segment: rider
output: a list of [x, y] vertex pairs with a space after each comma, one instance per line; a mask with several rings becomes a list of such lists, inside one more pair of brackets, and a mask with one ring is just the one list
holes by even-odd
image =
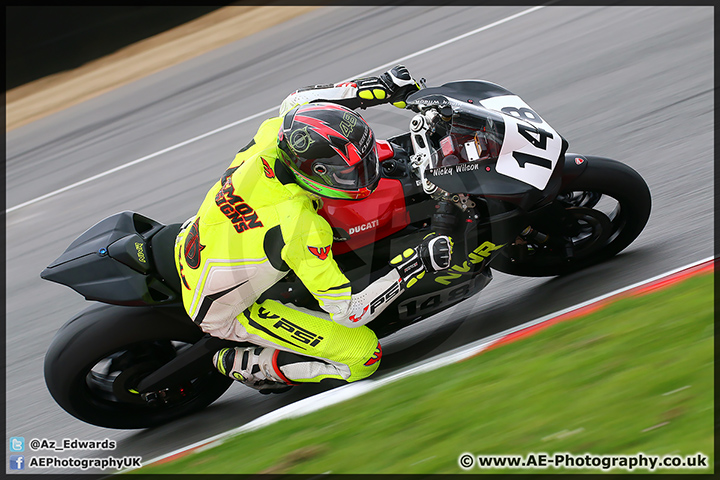
[[[361, 291], [355, 291], [335, 261], [331, 250], [333, 237], [330, 225], [317, 213], [322, 197], [360, 201], [370, 195], [379, 183], [380, 169], [373, 132], [360, 115], [350, 109], [388, 103], [404, 109], [407, 96], [420, 88], [403, 65], [398, 65], [384, 74], [333, 85], [319, 85], [298, 90], [285, 99], [280, 108], [280, 116], [266, 120], [248, 145], [240, 150], [220, 180], [209, 191], [197, 214], [185, 223], [175, 242], [176, 265], [182, 281], [183, 303], [190, 317], [203, 331], [217, 337], [259, 345], [251, 348], [224, 348], [214, 354], [213, 363], [221, 373], [263, 392], [287, 390], [288, 385], [332, 379], [350, 382], [368, 377], [376, 370], [383, 352], [375, 334], [367, 326], [394, 298], [428, 272], [449, 268], [451, 249], [450, 238], [433, 234], [426, 236], [419, 245], [396, 256], [375, 281]], [[313, 311], [260, 296], [283, 277], [292, 269], [325, 312]], [[368, 311], [371, 302], [382, 295], [385, 303]]]

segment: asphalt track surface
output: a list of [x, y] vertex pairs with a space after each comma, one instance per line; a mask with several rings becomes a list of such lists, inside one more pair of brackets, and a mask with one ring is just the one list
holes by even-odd
[[[183, 221], [194, 213], [205, 194], [261, 123], [260, 117], [52, 197], [17, 209], [12, 207], [278, 105], [284, 96], [300, 86], [343, 80], [523, 11], [528, 7], [337, 7], [320, 9], [15, 130], [7, 134], [7, 436], [31, 438], [115, 439], [119, 446], [112, 452], [73, 452], [74, 457], [141, 455], [147, 460], [247, 422], [281, 406], [323, 390], [316, 386], [297, 388], [285, 395], [262, 396], [237, 384], [207, 410], [162, 427], [139, 431], [109, 430], [85, 424], [60, 410], [47, 392], [42, 375], [43, 356], [56, 330], [87, 303], [68, 288], [40, 280], [39, 273], [80, 233], [104, 217], [123, 210], [134, 210], [166, 223]], [[625, 252], [610, 261], [566, 277], [533, 279], [496, 274], [493, 282], [478, 295], [386, 340], [380, 374], [678, 267], [713, 255], [713, 70], [713, 15], [711, 7], [547, 7], [405, 61], [411, 72], [434, 86], [453, 80], [477, 78], [499, 83], [519, 95], [570, 142], [570, 151], [616, 158], [635, 168], [648, 181], [653, 197], [653, 212], [643, 233]], [[405, 131], [412, 113], [385, 106], [362, 112], [380, 139]]]

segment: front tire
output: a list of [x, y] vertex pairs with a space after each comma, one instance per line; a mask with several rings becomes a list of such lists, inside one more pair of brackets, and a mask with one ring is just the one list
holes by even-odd
[[[490, 264], [491, 268], [513, 275], [535, 277], [567, 274], [611, 258], [632, 243], [646, 226], [651, 210], [651, 197], [649, 189], [643, 178], [632, 168], [620, 162], [607, 158], [587, 156], [587, 167], [580, 175], [565, 182], [552, 206], [557, 215], [531, 217], [530, 222], [533, 230], [549, 235], [551, 241], [540, 242], [541, 236], [509, 246], [500, 251]], [[568, 253], [568, 243], [572, 252]]]
[[188, 319], [180, 318], [184, 312], [169, 314], [170, 310], [136, 307], [125, 307], [102, 305], [88, 308], [62, 327], [53, 339], [45, 358], [44, 373], [48, 389], [55, 400], [64, 410], [84, 422], [107, 428], [132, 429], [153, 427], [202, 409], [220, 397], [233, 382], [230, 378], [220, 375], [208, 360], [206, 370], [195, 378], [190, 378], [168, 384], [169, 400], [149, 403], [134, 388], [140, 380], [173, 358], [181, 350], [203, 338], [203, 332]]

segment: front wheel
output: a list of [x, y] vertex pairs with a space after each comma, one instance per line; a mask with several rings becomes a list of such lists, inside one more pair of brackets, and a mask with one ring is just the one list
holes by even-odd
[[535, 277], [567, 274], [608, 259], [620, 252], [636, 239], [647, 223], [651, 209], [651, 197], [649, 189], [643, 178], [632, 168], [618, 161], [599, 157], [587, 157], [587, 166], [581, 174], [565, 183], [552, 205], [530, 219], [531, 227], [511, 245], [504, 248], [492, 261], [491, 267], [508, 274]]
[[45, 359], [44, 373], [47, 386], [55, 401], [66, 411], [82, 421], [102, 427], [124, 429], [148, 428], [159, 425], [204, 408], [222, 395], [232, 383], [232, 379], [219, 374], [213, 367], [209, 359], [204, 359], [202, 372], [190, 378], [170, 380], [160, 392], [152, 398], [142, 396], [135, 388], [141, 380], [175, 357], [184, 349], [199, 341], [205, 335], [188, 319], [182, 320], [153, 308], [108, 306], [104, 305], [87, 309], [60, 329], [50, 346]]

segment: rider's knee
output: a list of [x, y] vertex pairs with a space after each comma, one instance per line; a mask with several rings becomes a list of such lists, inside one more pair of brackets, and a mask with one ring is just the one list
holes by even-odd
[[382, 347], [375, 336], [374, 346], [372, 348], [368, 348], [364, 353], [359, 356], [360, 360], [355, 364], [350, 366], [351, 374], [347, 381], [352, 382], [370, 377], [378, 369], [382, 356]]

